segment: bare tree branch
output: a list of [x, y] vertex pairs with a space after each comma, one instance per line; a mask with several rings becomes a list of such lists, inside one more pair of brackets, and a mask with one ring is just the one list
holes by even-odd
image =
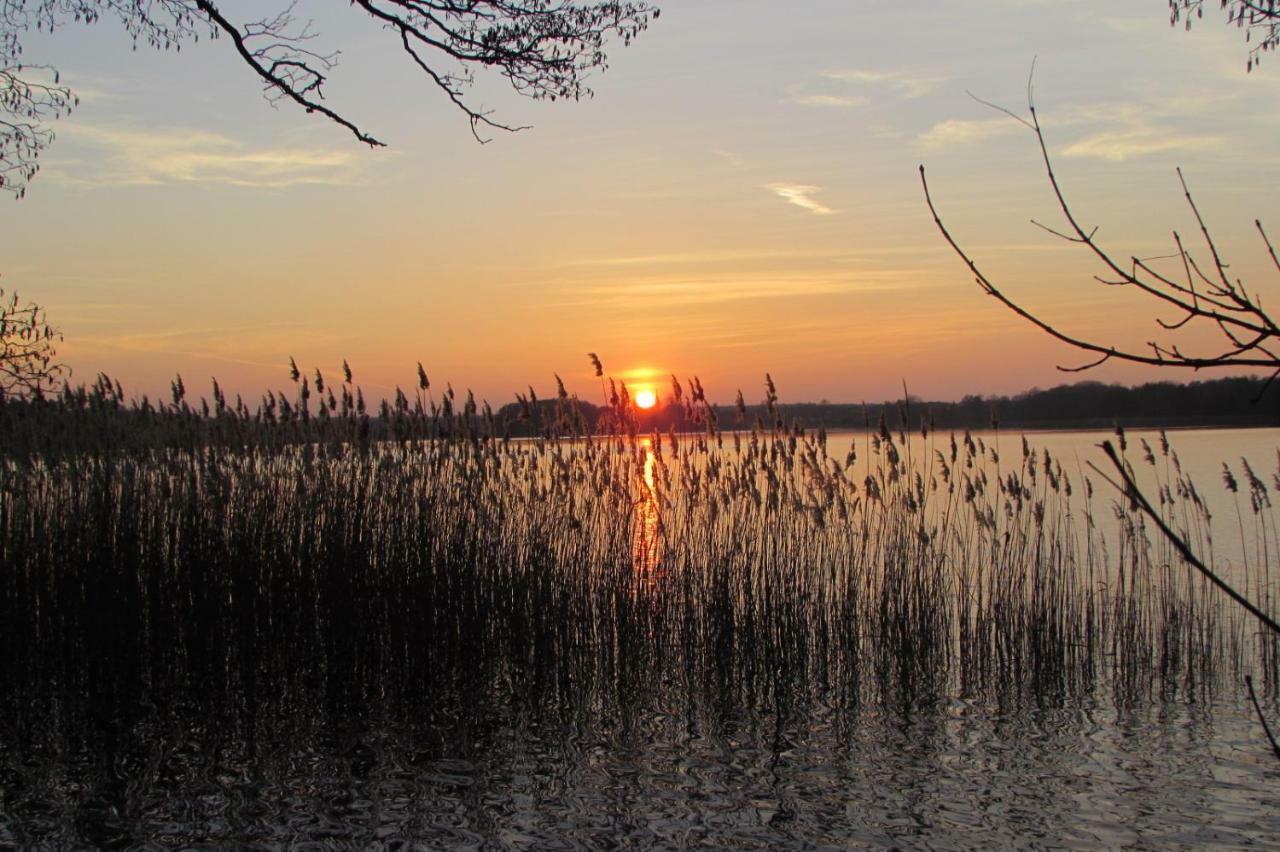
[[[309, 22], [299, 22], [292, 3], [255, 21], [235, 21], [224, 12], [220, 0], [0, 0], [0, 188], [20, 197], [38, 170], [38, 153], [54, 140], [45, 122], [69, 113], [77, 102], [72, 91], [58, 84], [56, 71], [22, 63], [23, 37], [33, 30], [51, 32], [70, 23], [96, 23], [106, 17], [120, 21], [136, 45], [177, 50], [202, 36], [228, 39], [237, 56], [262, 82], [267, 99], [273, 102], [287, 102], [332, 121], [369, 146], [384, 145], [344, 112], [325, 103], [324, 87], [337, 64], [339, 52], [312, 48], [317, 38]], [[628, 45], [660, 12], [645, 0], [353, 0], [350, 5], [387, 28], [411, 63], [466, 116], [474, 137], [483, 143], [480, 127], [511, 132], [526, 128], [493, 120], [491, 111], [473, 106], [467, 96], [477, 68], [491, 70], [505, 78], [517, 93], [540, 101], [590, 97], [589, 76], [607, 68], [606, 43], [614, 38]]]
[[[1154, 366], [1198, 369], [1222, 367], [1280, 369], [1280, 328], [1263, 308], [1260, 300], [1238, 279], [1233, 280], [1180, 170], [1178, 175], [1186, 199], [1196, 219], [1212, 261], [1212, 276], [1206, 275], [1175, 231], [1173, 238], [1187, 280], [1184, 284], [1154, 270], [1149, 261], [1131, 255], [1126, 265], [1097, 242], [1097, 227], [1086, 230], [1070, 206], [1054, 171], [1046, 140], [1033, 103], [1028, 101], [1029, 119], [1014, 116], [1034, 132], [1048, 181], [1068, 226], [1060, 231], [1033, 221], [1035, 225], [1070, 243], [1085, 247], [1107, 270], [1107, 275], [1094, 278], [1105, 285], [1132, 288], [1153, 300], [1153, 306], [1175, 310], [1174, 318], [1155, 317], [1155, 324], [1167, 334], [1192, 326], [1214, 326], [1226, 341], [1223, 347], [1206, 353], [1186, 354], [1174, 339], [1149, 341], [1145, 350], [1122, 348], [1068, 333], [1009, 297], [982, 272], [972, 257], [963, 250], [942, 222], [931, 195], [923, 164], [919, 171], [927, 205], [944, 239], [969, 268], [979, 286], [1020, 317], [1060, 341], [1098, 357], [1077, 367], [1058, 367], [1067, 373], [1088, 370], [1112, 359]], [[1261, 223], [1255, 223], [1278, 270], [1280, 263]]]
[[1105, 480], [1124, 495], [1137, 508], [1147, 515], [1176, 550], [1185, 562], [1193, 567], [1215, 586], [1252, 615], [1263, 625], [1276, 634], [1280, 634], [1280, 624], [1271, 616], [1227, 583], [1196, 556], [1185, 539], [1175, 533], [1142, 493], [1133, 477], [1116, 451], [1110, 441], [1103, 441], [1099, 446], [1115, 467], [1120, 478], [1120, 482], [1111, 479], [1108, 474], [1090, 461], [1089, 466]]
[[[1274, 50], [1280, 43], [1280, 4], [1274, 0], [1219, 0], [1219, 7], [1227, 11], [1227, 22], [1244, 31], [1246, 42], [1251, 44], [1247, 60], [1247, 70], [1251, 71], [1259, 65], [1263, 53]], [[1203, 17], [1205, 1], [1201, 0], [1168, 0], [1171, 25], [1177, 26], [1181, 22], [1189, 31], [1194, 21]]]
[[52, 388], [56, 381], [68, 372], [66, 366], [56, 361], [55, 344], [62, 341], [62, 334], [48, 324], [43, 308], [33, 303], [21, 303], [17, 292], [4, 301], [4, 291], [0, 289], [0, 395], [32, 396], [41, 394]]

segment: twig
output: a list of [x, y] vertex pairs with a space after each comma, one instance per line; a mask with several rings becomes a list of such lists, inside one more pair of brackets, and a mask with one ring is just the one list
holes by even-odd
[[[1023, 319], [1063, 343], [1093, 355], [1093, 359], [1080, 367], [1059, 367], [1066, 372], [1086, 371], [1112, 359], [1151, 366], [1198, 370], [1206, 368], [1253, 367], [1271, 371], [1280, 370], [1280, 355], [1271, 348], [1280, 338], [1280, 326], [1263, 307], [1262, 300], [1239, 280], [1233, 279], [1179, 169], [1178, 177], [1184, 196], [1197, 223], [1211, 260], [1209, 278], [1185, 249], [1176, 231], [1174, 237], [1177, 253], [1167, 257], [1180, 258], [1188, 281], [1181, 283], [1154, 268], [1154, 258], [1142, 259], [1132, 255], [1127, 265], [1100, 243], [1097, 228], [1084, 226], [1070, 206], [1054, 168], [1047, 141], [1035, 107], [1033, 88], [1029, 79], [1026, 117], [969, 93], [975, 101], [1017, 121], [1033, 133], [1047, 180], [1068, 227], [1056, 228], [1033, 219], [1032, 225], [1067, 243], [1084, 247], [1109, 273], [1094, 278], [1109, 286], [1130, 287], [1154, 301], [1155, 307], [1177, 311], [1171, 318], [1155, 317], [1156, 324], [1164, 333], [1176, 332], [1195, 323], [1217, 328], [1226, 341], [1226, 348], [1199, 355], [1182, 351], [1171, 336], [1167, 342], [1153, 341], [1141, 348], [1115, 346], [1069, 333], [1016, 301], [987, 277], [947, 230], [930, 194], [923, 165], [919, 169], [926, 202], [941, 235], [969, 269], [981, 289]], [[1259, 222], [1255, 223], [1273, 262], [1280, 270], [1280, 261]]]
[[1185, 560], [1220, 589], [1275, 633], [1280, 634], [1280, 624], [1229, 585], [1203, 563], [1191, 550], [1186, 541], [1169, 528], [1138, 488], [1137, 484], [1122, 463], [1110, 441], [1104, 441], [1099, 445], [1115, 466], [1123, 482], [1123, 487], [1108, 477], [1106, 473], [1093, 464], [1088, 465], [1147, 514]]
[[1246, 675], [1245, 680], [1251, 700], [1253, 704], [1259, 720], [1270, 743], [1276, 757], [1280, 760], [1280, 746], [1272, 732], [1263, 714], [1254, 689], [1251, 675]]

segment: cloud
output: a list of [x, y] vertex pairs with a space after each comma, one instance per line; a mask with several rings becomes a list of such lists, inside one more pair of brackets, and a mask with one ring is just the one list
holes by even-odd
[[989, 119], [973, 120], [949, 119], [935, 124], [929, 130], [917, 137], [917, 144], [924, 148], [939, 148], [982, 141], [1013, 133], [1023, 128], [1007, 116]]
[[293, 146], [255, 147], [223, 135], [181, 128], [146, 130], [69, 123], [63, 130], [63, 137], [95, 150], [90, 161], [70, 161], [70, 170], [61, 177], [72, 182], [93, 185], [150, 185], [180, 183], [213, 183], [262, 188], [286, 187], [301, 184], [349, 184], [355, 182], [356, 155], [347, 150]]
[[791, 100], [798, 105], [832, 108], [848, 108], [862, 106], [869, 102], [868, 98], [860, 96], [856, 97], [815, 94], [795, 97]]
[[866, 84], [886, 87], [906, 98], [918, 98], [932, 92], [942, 80], [940, 77], [903, 71], [879, 71], [864, 69], [844, 69], [827, 72], [824, 76], [828, 79], [841, 82]]
[[867, 94], [849, 94], [847, 90], [850, 84], [886, 89], [905, 98], [918, 98], [932, 91], [941, 79], [937, 77], [900, 71], [877, 71], [861, 69], [844, 69], [823, 73], [820, 85], [797, 84], [787, 88], [788, 101], [798, 105], [826, 109], [847, 109], [867, 106], [872, 100]]
[[843, 250], [767, 249], [753, 248], [675, 252], [656, 254], [577, 258], [556, 265], [560, 267], [598, 267], [714, 265], [753, 263], [776, 261], [815, 260], [839, 260], [850, 256], [850, 252]]
[[640, 277], [613, 283], [566, 287], [561, 291], [569, 296], [569, 304], [595, 304], [622, 307], [633, 307], [639, 304], [671, 308], [777, 298], [813, 297], [909, 289], [918, 285], [922, 275], [919, 269], [895, 269], [853, 273], [793, 272], [754, 275], [734, 274], [695, 276], [665, 275]]
[[847, 109], [864, 106], [869, 103], [870, 99], [864, 96], [855, 96], [824, 94], [801, 94], [793, 89], [789, 94], [789, 101], [797, 105], [821, 108]]
[[[1193, 125], [1212, 103], [1191, 92], [1185, 99], [1147, 98], [1142, 101], [1107, 101], [1067, 105], [1040, 117], [1045, 126], [1058, 130], [1067, 130], [1077, 139], [1060, 150], [1063, 156], [1098, 158], [1117, 162], [1169, 151], [1194, 151], [1222, 147], [1225, 137], [1210, 134], [1180, 131], [1179, 126]], [[933, 149], [984, 141], [1023, 130], [1014, 120], [1006, 116], [994, 116], [990, 118], [973, 120], [950, 119], [937, 123], [916, 138], [918, 148]]]
[[787, 202], [807, 210], [817, 215], [829, 215], [837, 212], [810, 197], [814, 194], [822, 191], [822, 187], [817, 186], [782, 183], [774, 183], [764, 186]]
[[672, 373], [668, 370], [661, 370], [654, 368], [642, 367], [615, 372], [610, 370], [609, 376], [627, 381], [636, 381], [651, 380], [659, 378], [665, 378]]
[[281, 363], [264, 357], [254, 358], [245, 354], [273, 352], [277, 347], [282, 330], [288, 329], [291, 343], [296, 345], [300, 339], [316, 338], [323, 341], [332, 338], [314, 330], [301, 328], [290, 322], [218, 327], [197, 327], [109, 334], [77, 334], [73, 348], [80, 352], [110, 351], [176, 357], [188, 357], [260, 367], [280, 367]]
[[[234, 325], [189, 326], [174, 324], [163, 329], [144, 329], [86, 333], [68, 334], [68, 341], [59, 349], [73, 365], [98, 363], [121, 356], [149, 359], [156, 363], [168, 363], [171, 370], [188, 373], [192, 360], [264, 368], [275, 377], [270, 381], [285, 380], [289, 354], [282, 350], [282, 341], [286, 339], [295, 352], [306, 348], [331, 351], [346, 342], [343, 335], [333, 330], [292, 321]], [[202, 383], [189, 375], [188, 387], [194, 390]], [[366, 391], [385, 388], [377, 384], [364, 383]], [[339, 371], [335, 363], [325, 368], [326, 375]], [[118, 321], [114, 328], [119, 329], [125, 324]]]
[[1097, 18], [1098, 22], [1108, 29], [1125, 34], [1145, 36], [1149, 34], [1151, 29], [1149, 17], [1143, 16], [1125, 17], [1104, 15]]
[[734, 168], [742, 168], [746, 166], [747, 162], [745, 158], [735, 152], [723, 149], [713, 149], [710, 153], [721, 159], [730, 166]]
[[1062, 154], [1069, 157], [1090, 157], [1118, 162], [1142, 156], [1170, 151], [1189, 151], [1221, 147], [1225, 141], [1221, 136], [1181, 135], [1162, 129], [1140, 127], [1126, 130], [1096, 133], [1075, 142], [1063, 149]]

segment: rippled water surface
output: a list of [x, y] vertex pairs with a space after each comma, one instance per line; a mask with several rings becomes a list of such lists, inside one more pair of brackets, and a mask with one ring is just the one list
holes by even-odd
[[[1280, 762], [1270, 752], [1242, 679], [1253, 675], [1267, 719], [1278, 719], [1275, 642], [1215, 596], [1107, 494], [1084, 500], [1081, 468], [1025, 460], [1019, 442], [1001, 443], [1001, 476], [1022, 479], [963, 496], [987, 460], [939, 441], [941, 465], [917, 479], [900, 449], [868, 445], [851, 464], [837, 435], [829, 448], [776, 436], [756, 449], [691, 439], [659, 452], [652, 440], [554, 447], [464, 444], [378, 451], [184, 455], [6, 468], [0, 511], [0, 792], [0, 844], [59, 848], [150, 846], [428, 848], [776, 847], [1269, 846], [1280, 836]], [[1275, 535], [1268, 512], [1235, 514], [1218, 495], [1214, 511], [1253, 536]], [[1246, 582], [1265, 596], [1273, 590], [1267, 549], [1253, 542]], [[1246, 436], [1259, 475], [1270, 477], [1269, 430]], [[1104, 553], [1082, 526], [1086, 514], [1118, 529]], [[1183, 438], [1223, 449], [1223, 432]], [[1073, 452], [1058, 435], [1053, 458]]]
[[1123, 714], [1092, 708], [1000, 708], [941, 698], [893, 719], [879, 713], [843, 723], [836, 710], [817, 707], [784, 722], [762, 715], [716, 718], [658, 706], [633, 708], [634, 717], [597, 718], [588, 723], [535, 723], [498, 715], [491, 730], [402, 728], [351, 717], [250, 745], [237, 736], [176, 724], [138, 725], [109, 750], [74, 748], [6, 761], [4, 842], [43, 845], [241, 845], [309, 841], [364, 847], [381, 845], [634, 846], [923, 845], [949, 848], [1030, 845], [1120, 846], [1269, 845], [1280, 831], [1280, 770], [1260, 744], [1256, 725], [1234, 701], [1212, 709], [1182, 705]]

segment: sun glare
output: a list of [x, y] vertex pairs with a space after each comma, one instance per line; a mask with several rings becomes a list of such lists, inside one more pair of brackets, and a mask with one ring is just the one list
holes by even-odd
[[656, 404], [657, 400], [656, 393], [650, 389], [642, 389], [635, 392], [634, 399], [636, 406], [642, 409], [650, 409]]

